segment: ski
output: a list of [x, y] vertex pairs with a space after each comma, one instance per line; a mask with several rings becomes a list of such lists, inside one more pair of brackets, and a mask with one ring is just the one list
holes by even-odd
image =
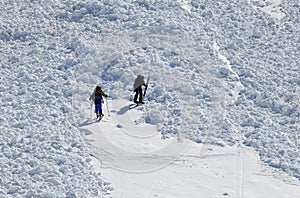
[[99, 122], [103, 119], [104, 115], [102, 115], [96, 118], [96, 122]]
[[129, 105], [129, 109], [135, 108], [136, 107], [141, 106], [146, 103], [143, 102], [141, 103], [137, 103], [131, 104]]

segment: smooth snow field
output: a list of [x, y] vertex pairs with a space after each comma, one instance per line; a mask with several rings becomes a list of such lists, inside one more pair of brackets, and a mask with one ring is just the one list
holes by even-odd
[[[193, 0], [156, 1], [152, 0], [48, 0], [1, 0], [0, 5], [0, 63], [1, 67], [0, 86], [0, 162], [0, 197], [69, 197], [101, 197], [126, 198], [155, 197], [178, 198], [219, 197], [250, 198], [278, 197], [297, 198], [300, 193], [300, 48], [300, 0], [223, 0], [215, 1]], [[142, 106], [133, 106], [133, 82], [138, 75], [150, 76], [145, 102]], [[97, 84], [110, 96], [103, 103], [104, 118], [96, 123], [93, 104], [88, 99]]]
[[141, 116], [144, 107], [138, 107], [134, 109], [129, 109], [128, 102], [123, 100], [117, 100], [109, 103], [109, 109], [116, 109], [120, 111], [113, 111], [108, 118], [105, 118], [99, 122], [89, 122], [85, 123], [80, 127], [86, 143], [94, 158], [93, 162], [96, 170], [103, 179], [110, 182], [114, 187], [105, 192], [112, 197], [129, 197], [133, 198], [146, 197], [223, 197], [295, 197], [299, 194], [300, 189], [296, 181], [283, 181], [279, 178], [273, 177], [272, 172], [266, 167], [261, 164], [258, 156], [253, 149], [242, 146], [226, 146], [222, 147], [218, 146], [199, 144], [179, 137], [165, 140], [161, 140], [159, 132], [151, 125], [143, 123], [137, 123]]

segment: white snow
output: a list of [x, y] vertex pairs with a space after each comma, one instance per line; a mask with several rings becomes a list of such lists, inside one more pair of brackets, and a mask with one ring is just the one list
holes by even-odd
[[130, 110], [129, 106], [130, 102], [122, 100], [117, 100], [110, 104], [109, 109], [113, 109], [111, 115], [100, 121], [87, 124], [81, 127], [85, 141], [95, 159], [93, 161], [95, 167], [103, 179], [111, 182], [115, 187], [108, 192], [111, 197], [129, 197], [133, 198], [146, 197], [164, 197], [168, 198], [179, 197], [249, 197], [296, 197], [300, 191], [297, 180], [286, 182], [274, 177], [269, 169], [259, 161], [259, 157], [253, 149], [245, 147], [233, 146], [227, 146], [223, 147], [211, 145], [199, 144], [186, 139], [169, 139], [163, 140], [158, 137], [159, 132], [151, 125], [143, 123], [143, 124], [135, 122], [140, 119], [144, 107], [138, 107]]
[[264, 2], [254, 0], [253, 2], [255, 3], [254, 5], [259, 9], [263, 10], [265, 12], [275, 19], [282, 19], [285, 15], [281, 10], [281, 6], [282, 0], [272, 0], [262, 1]]
[[[298, 197], [300, 186], [300, 157], [299, 153], [300, 117], [299, 22], [299, 0], [269, 0], [263, 1], [251, 0], [203, 1], [189, 0], [167, 1], [143, 0], [122, 1], [68, 0], [61, 1], [21, 0], [2, 0], [0, 4], [0, 63], [1, 67], [0, 86], [1, 110], [0, 121], [0, 197], [292, 197]], [[103, 107], [106, 115], [100, 123], [92, 123], [93, 110], [88, 98], [96, 84], [100, 84], [110, 97]], [[128, 106], [132, 98], [132, 83], [138, 74], [151, 77], [145, 105], [128, 110]]]

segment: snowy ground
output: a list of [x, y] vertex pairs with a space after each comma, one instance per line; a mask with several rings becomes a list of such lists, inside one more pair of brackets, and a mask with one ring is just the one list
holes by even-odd
[[264, 165], [260, 162], [259, 157], [253, 149], [245, 147], [229, 146], [223, 147], [196, 143], [186, 139], [178, 139], [178, 138], [162, 140], [159, 133], [153, 125], [138, 123], [137, 122], [141, 117], [144, 107], [130, 108], [130, 102], [122, 100], [109, 101], [109, 108], [112, 112], [99, 123], [94, 121], [84, 123], [80, 128], [85, 141], [95, 159], [93, 160], [94, 166], [103, 179], [112, 183], [113, 188], [106, 192], [109, 197], [129, 197], [133, 198], [148, 197], [163, 197], [167, 198], [184, 197], [271, 197], [285, 198], [296, 197], [300, 192], [300, 188], [299, 184], [296, 180], [287, 182], [274, 177], [271, 171]]
[[[255, 184], [260, 184], [262, 193], [267, 189], [280, 197], [294, 197], [298, 195], [300, 172], [300, 125], [300, 86], [299, 57], [300, 45], [299, 0], [244, 0], [196, 1], [192, 0], [164, 1], [140, 0], [132, 1], [58, 0], [2, 0], [0, 4], [0, 50], [1, 58], [0, 95], [1, 101], [0, 112], [0, 197], [84, 197], [123, 196], [119, 193], [129, 193], [135, 181], [140, 184], [138, 193], [144, 193], [148, 196], [171, 196], [180, 182], [191, 182], [191, 188], [180, 192], [193, 194], [195, 185], [206, 188], [200, 191], [207, 195], [239, 197], [243, 195], [253, 197]], [[105, 117], [101, 126], [90, 124], [90, 104], [87, 99], [97, 83], [111, 96], [111, 117]], [[125, 104], [130, 100], [133, 81], [137, 74], [150, 75], [151, 79], [147, 93], [147, 105], [128, 112]], [[145, 174], [128, 174], [132, 171], [144, 171], [166, 163], [172, 161], [168, 166]], [[193, 175], [199, 175], [215, 182], [205, 186], [204, 180], [196, 180], [185, 177], [184, 174]], [[144, 154], [155, 152], [158, 158], [146, 158]], [[102, 142], [101, 136], [105, 136], [110, 141]], [[137, 151], [143, 156], [130, 156]], [[125, 157], [120, 152], [126, 150]], [[102, 143], [107, 147], [100, 147]], [[218, 188], [215, 192], [214, 185]]]

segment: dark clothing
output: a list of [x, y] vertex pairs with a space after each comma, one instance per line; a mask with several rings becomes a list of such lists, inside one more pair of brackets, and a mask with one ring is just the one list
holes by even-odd
[[103, 115], [102, 110], [102, 103], [104, 103], [103, 98], [103, 96], [106, 97], [108, 96], [102, 91], [100, 87], [97, 86], [94, 91], [92, 95], [90, 96], [90, 100], [94, 100], [95, 108], [95, 112], [97, 116], [97, 117]]
[[94, 103], [95, 105], [100, 104], [101, 104], [103, 100], [102, 97], [100, 98], [95, 98]]
[[96, 89], [95, 93], [95, 97], [94, 100], [95, 106], [97, 104], [101, 104], [103, 100], [103, 97], [101, 96], [105, 96], [107, 95], [102, 93], [104, 92], [101, 90], [97, 91]]
[[95, 104], [95, 112], [98, 118], [99, 115], [102, 115], [102, 104], [101, 103], [99, 104]]
[[[133, 91], [135, 91], [134, 102], [137, 103], [142, 103], [143, 101], [143, 95], [142, 86], [140, 86]], [[139, 96], [139, 101], [138, 99]]]
[[134, 85], [133, 84], [135, 94], [134, 99], [134, 103], [143, 103], [143, 99], [144, 99], [142, 87], [143, 86], [147, 87], [147, 86], [144, 80], [144, 76], [140, 75], [139, 74], [135, 80]]

